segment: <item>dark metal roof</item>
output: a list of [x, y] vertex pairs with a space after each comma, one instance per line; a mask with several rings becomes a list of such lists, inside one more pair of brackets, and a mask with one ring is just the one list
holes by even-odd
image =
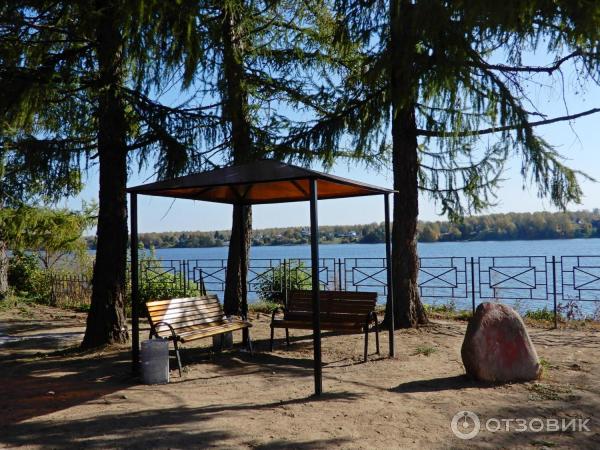
[[382, 194], [395, 192], [391, 190], [272, 160], [262, 160], [257, 162], [208, 171], [171, 179], [128, 188], [128, 192], [148, 195], [236, 204], [259, 204], [301, 201], [310, 200], [309, 181], [313, 179], [317, 181], [318, 199], [328, 199]]

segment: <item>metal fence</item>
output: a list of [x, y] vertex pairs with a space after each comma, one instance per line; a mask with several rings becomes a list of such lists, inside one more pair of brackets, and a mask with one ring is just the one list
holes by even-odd
[[71, 307], [89, 304], [91, 296], [92, 288], [91, 278], [85, 275], [79, 274], [70, 274], [49, 272], [47, 275], [48, 282], [50, 286], [50, 291], [51, 303], [56, 306], [65, 307]]
[[[556, 318], [561, 315], [568, 319], [587, 317], [600, 318], [600, 256], [529, 256], [433, 257], [420, 257], [418, 284], [421, 296], [425, 303], [435, 304], [452, 302], [457, 308], [474, 310], [479, 303], [486, 301], [499, 301], [511, 304], [522, 311], [546, 309]], [[202, 259], [160, 260], [143, 260], [140, 264], [141, 283], [169, 285], [185, 292], [193, 288], [205, 292], [224, 292], [227, 267], [227, 259]], [[376, 291], [383, 302], [387, 293], [386, 258], [320, 258], [319, 263], [319, 277], [322, 290]], [[248, 291], [251, 302], [271, 288], [283, 293], [288, 288], [304, 281], [310, 282], [311, 262], [309, 258], [274, 259], [249, 259]], [[76, 279], [71, 281], [60, 279], [56, 294], [66, 292], [74, 296], [89, 289], [89, 280]], [[65, 287], [70, 283], [74, 285], [70, 288]]]

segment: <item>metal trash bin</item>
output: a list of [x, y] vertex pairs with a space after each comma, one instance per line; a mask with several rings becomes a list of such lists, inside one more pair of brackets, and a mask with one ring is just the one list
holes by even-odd
[[165, 339], [151, 339], [142, 341], [141, 346], [141, 354], [142, 380], [144, 384], [165, 384], [169, 382], [169, 349], [168, 347], [169, 341]]
[[213, 341], [213, 348], [212, 346], [214, 352], [220, 352], [224, 350], [233, 349], [233, 332], [228, 332], [222, 334], [216, 335], [212, 337]]

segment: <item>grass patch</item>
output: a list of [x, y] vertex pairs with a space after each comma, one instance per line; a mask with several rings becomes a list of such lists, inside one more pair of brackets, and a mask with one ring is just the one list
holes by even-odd
[[423, 305], [426, 313], [428, 317], [440, 319], [455, 320], [468, 321], [472, 316], [471, 311], [465, 310], [461, 310], [457, 309], [454, 301], [450, 300], [450, 301], [444, 304], [439, 304], [435, 305], [425, 304]]
[[253, 313], [272, 313], [275, 309], [283, 307], [279, 303], [263, 300], [256, 302], [248, 305], [248, 310]]
[[532, 446], [544, 447], [555, 447], [556, 445], [556, 443], [550, 441], [542, 440], [535, 440], [531, 441], [531, 443]]
[[[540, 321], [554, 321], [554, 312], [546, 307], [542, 309], [534, 310], [528, 310], [524, 315], [524, 317], [530, 319]], [[559, 315], [558, 319], [560, 320], [562, 319]]]
[[554, 365], [548, 360], [543, 357], [540, 357], [539, 360], [541, 367], [546, 370], [552, 369], [556, 369], [559, 367], [555, 365]]
[[540, 365], [542, 369], [541, 376], [542, 377], [544, 377], [549, 370], [554, 369], [558, 369], [558, 366], [551, 364], [551, 362], [543, 357], [540, 357], [539, 360]]
[[436, 352], [437, 352], [437, 348], [436, 348], [432, 346], [420, 346], [415, 349], [415, 355], [422, 355], [427, 356], [427, 357]]
[[90, 311], [91, 305], [90, 303], [81, 303], [77, 305], [74, 305], [68, 309], [71, 309], [76, 312], [84, 313], [88, 313]]
[[7, 297], [0, 301], [0, 312], [9, 311], [16, 312], [20, 316], [24, 318], [29, 319], [33, 317], [33, 314], [31, 310], [31, 304], [34, 303], [31, 299], [10, 293]]
[[554, 400], [558, 400], [561, 398], [561, 394], [568, 394], [572, 392], [571, 388], [567, 386], [545, 384], [543, 383], [534, 383], [526, 387], [530, 392], [529, 396], [529, 400], [535, 401]]
[[434, 305], [425, 304], [424, 307], [427, 313], [441, 313], [439, 314], [448, 313], [452, 313], [456, 312], [456, 306], [455, 302], [451, 301], [447, 302], [449, 303]]

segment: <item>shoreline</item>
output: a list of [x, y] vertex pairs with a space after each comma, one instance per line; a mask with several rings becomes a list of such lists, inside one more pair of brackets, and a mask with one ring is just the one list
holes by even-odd
[[[522, 239], [516, 239], [496, 240], [492, 239], [486, 240], [449, 240], [427, 241], [416, 241], [420, 244], [449, 244], [476, 243], [480, 242], [501, 243], [512, 242], [510, 243], [526, 242], [524, 243], [533, 242], [549, 241], [551, 242], [600, 240], [600, 236], [595, 236], [591, 237], [563, 238]], [[154, 247], [155, 250], [184, 249], [201, 249], [229, 248], [229, 245], [216, 245], [212, 246], [188, 246]], [[350, 242], [336, 242], [327, 241], [323, 242], [319, 242], [319, 245], [359, 245], [363, 246], [372, 245], [382, 245], [386, 242], [360, 242], [356, 241]], [[290, 243], [288, 244], [277, 244], [255, 245], [251, 245], [250, 248], [289, 247], [295, 247], [310, 246], [310, 243]], [[87, 251], [95, 251], [96, 247], [88, 247]], [[144, 248], [149, 250], [149, 247]]]

